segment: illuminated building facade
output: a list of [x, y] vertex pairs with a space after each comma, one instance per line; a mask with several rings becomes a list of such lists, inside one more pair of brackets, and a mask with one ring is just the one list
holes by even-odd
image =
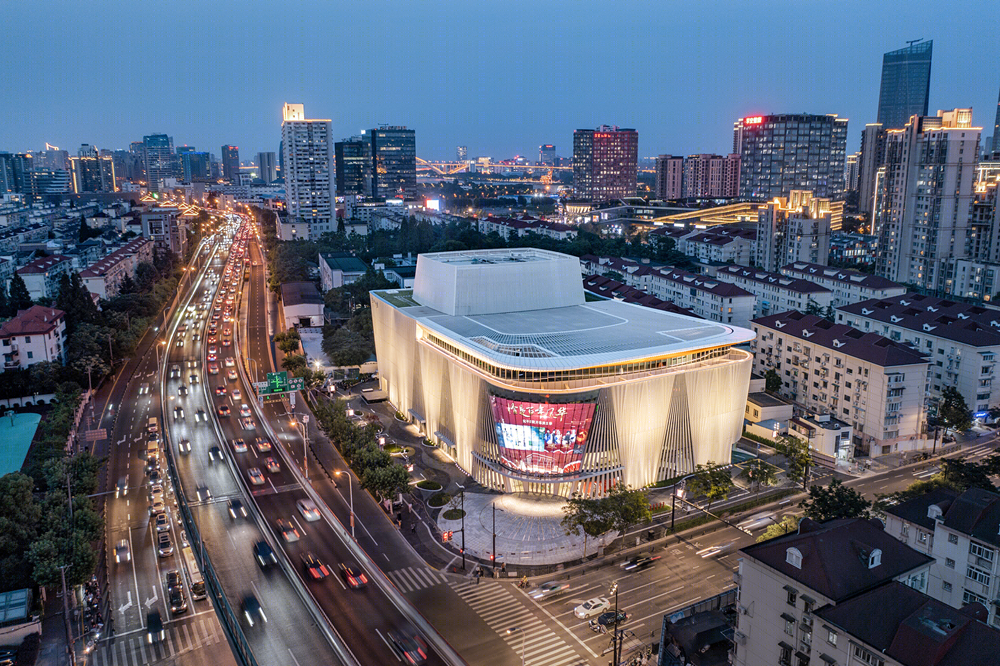
[[174, 165], [175, 159], [173, 139], [165, 134], [144, 135], [142, 152], [145, 162], [145, 170], [148, 189], [153, 192], [159, 192], [165, 178], [176, 176]]
[[835, 115], [784, 114], [746, 117], [734, 122], [734, 153], [740, 155], [740, 198], [752, 201], [761, 201], [789, 195], [792, 190], [810, 190], [818, 197], [837, 197], [844, 191], [844, 174], [848, 121]]
[[411, 199], [416, 198], [416, 164], [415, 131], [401, 126], [386, 126], [366, 131], [365, 136], [371, 161], [371, 196], [377, 198], [398, 198]]
[[907, 123], [912, 115], [926, 116], [928, 112], [928, 103], [933, 41], [927, 41], [909, 45], [905, 48], [883, 54], [883, 60], [877, 121], [886, 129], [902, 129]]
[[697, 154], [687, 156], [684, 161], [683, 186], [683, 198], [732, 198], [739, 195], [740, 156], [736, 154], [726, 156], [707, 154]]
[[224, 177], [234, 183], [238, 184], [239, 180], [240, 167], [239, 152], [238, 146], [226, 145], [221, 146], [221, 155]]
[[637, 186], [638, 152], [638, 132], [633, 129], [621, 129], [617, 127], [601, 126], [595, 130], [579, 129], [574, 132], [573, 169], [574, 177], [574, 193], [576, 197], [593, 201], [602, 201], [636, 196]]
[[283, 163], [288, 221], [279, 227], [279, 237], [284, 240], [303, 237], [299, 230], [307, 226], [310, 237], [317, 238], [324, 232], [336, 231], [335, 206], [335, 180], [333, 172], [333, 157], [332, 124], [329, 119], [306, 119], [303, 104], [285, 104], [283, 108], [282, 139]]
[[558, 253], [527, 248], [420, 254], [413, 289], [373, 291], [371, 297], [380, 383], [393, 405], [480, 483], [507, 492], [600, 495], [619, 482], [636, 488], [692, 471], [698, 463], [730, 461], [732, 444], [740, 438], [753, 357], [736, 346], [754, 339], [750, 330], [616, 301], [585, 302], [579, 259]]
[[336, 182], [336, 191], [338, 196], [359, 195], [367, 195], [367, 175], [370, 171], [367, 143], [359, 136], [340, 141], [335, 144]]
[[656, 158], [655, 165], [655, 195], [657, 199], [665, 200], [680, 199], [683, 195], [684, 158], [680, 156], [661, 155]]
[[539, 164], [547, 166], [551, 166], [555, 165], [556, 159], [556, 148], [554, 144], [543, 144], [539, 146]]

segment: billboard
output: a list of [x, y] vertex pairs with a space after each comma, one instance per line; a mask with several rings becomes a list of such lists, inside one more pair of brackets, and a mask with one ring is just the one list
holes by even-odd
[[527, 474], [544, 475], [560, 475], [576, 473], [581, 470], [584, 451], [596, 405], [592, 402], [560, 403], [543, 403], [516, 400], [490, 395], [491, 407], [495, 423], [501, 463], [512, 470]]

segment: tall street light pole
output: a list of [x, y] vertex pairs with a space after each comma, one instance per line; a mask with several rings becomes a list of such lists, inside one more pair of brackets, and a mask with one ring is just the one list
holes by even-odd
[[615, 615], [612, 623], [613, 631], [613, 666], [617, 666], [620, 662], [619, 651], [620, 641], [619, 643], [618, 624], [618, 582], [614, 581], [609, 592], [615, 595]]
[[336, 476], [346, 475], [348, 479], [349, 490], [350, 516], [350, 524], [352, 536], [356, 541], [355, 528], [355, 518], [353, 502], [353, 487], [349, 471], [339, 471], [335, 472]]
[[522, 666], [525, 666], [525, 654], [524, 650], [525, 646], [525, 633], [523, 629], [519, 627], [513, 627], [506, 630], [507, 635], [511, 635], [516, 632], [520, 632], [522, 636], [521, 653], [521, 662]]
[[464, 521], [465, 523], [464, 498], [464, 492], [465, 488], [463, 485], [455, 483], [461, 490], [461, 524], [462, 544], [461, 548], [462, 558], [462, 568], [464, 572], [466, 569], [465, 542]]

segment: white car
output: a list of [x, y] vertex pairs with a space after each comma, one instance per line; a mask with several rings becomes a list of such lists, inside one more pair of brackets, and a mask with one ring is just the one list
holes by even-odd
[[129, 543], [125, 540], [121, 540], [115, 548], [115, 555], [116, 563], [129, 562], [131, 558]]
[[231, 396], [234, 401], [238, 401], [242, 399], [241, 391], [238, 389], [233, 389], [231, 393]]
[[249, 479], [252, 485], [263, 485], [265, 482], [263, 474], [259, 468], [254, 467], [249, 469], [248, 472]]
[[600, 597], [591, 599], [578, 606], [574, 609], [575, 616], [581, 619], [585, 619], [592, 616], [597, 615], [606, 611], [610, 608], [610, 603], [608, 599], [604, 597]]
[[225, 358], [224, 363], [226, 367], [233, 367], [235, 366], [235, 362], [234, 358], [230, 356]]
[[312, 522], [320, 519], [320, 513], [314, 502], [310, 499], [301, 499], [297, 501], [297, 506], [299, 511], [305, 520]]

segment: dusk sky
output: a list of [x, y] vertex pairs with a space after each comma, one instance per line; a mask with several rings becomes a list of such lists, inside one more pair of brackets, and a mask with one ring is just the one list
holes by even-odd
[[640, 156], [731, 151], [732, 121], [741, 116], [787, 112], [834, 113], [850, 119], [849, 152], [857, 151], [864, 123], [875, 121], [882, 54], [916, 38], [934, 39], [929, 109], [973, 106], [975, 124], [991, 137], [1000, 81], [996, 55], [1000, 2], [876, 1], [725, 2], [658, 0], [635, 2], [477, 0], [274, 2], [210, 0], [157, 3], [35, 0], [3, 3], [7, 34], [0, 71], [4, 97], [0, 150], [38, 150], [47, 142], [74, 153], [81, 142], [122, 149], [145, 134], [165, 132], [176, 141], [218, 154], [223, 143], [238, 144], [243, 160], [262, 150], [277, 151], [283, 102], [305, 103], [307, 118], [331, 118], [337, 139], [380, 124], [405, 125], [416, 130], [418, 156], [430, 159], [454, 159], [456, 145], [468, 145], [469, 156], [536, 157], [539, 143], [555, 143], [560, 156], [572, 155], [572, 130], [609, 123], [638, 129]]

